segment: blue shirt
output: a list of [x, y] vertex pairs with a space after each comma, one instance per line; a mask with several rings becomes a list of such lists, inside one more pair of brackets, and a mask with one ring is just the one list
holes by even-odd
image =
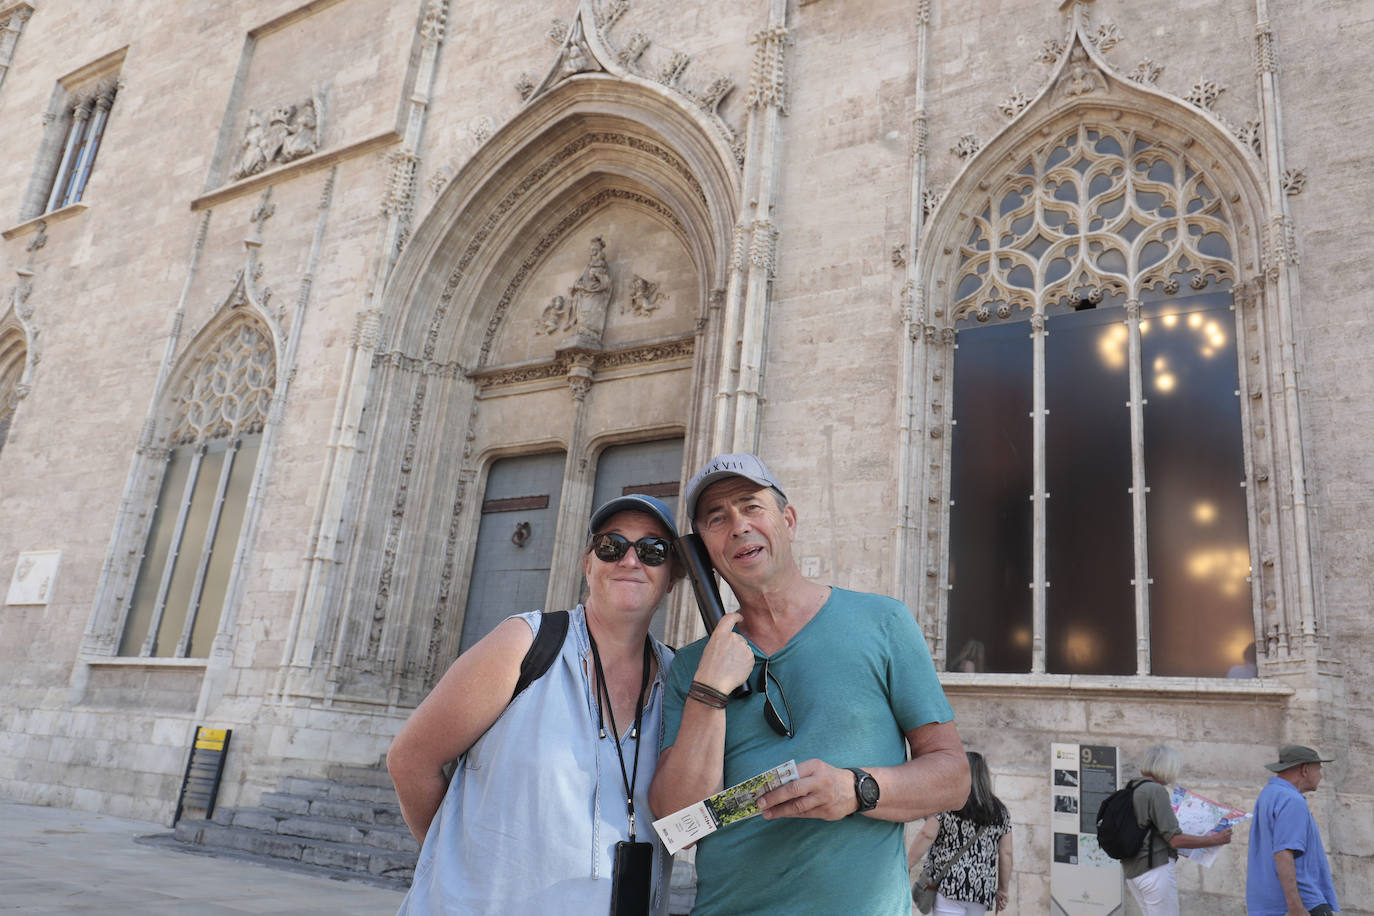
[[[546, 916], [550, 914], [604, 914], [609, 912], [615, 844], [628, 838], [628, 813], [618, 752], [629, 771], [634, 765], [636, 739], [626, 734], [618, 747], [614, 737], [599, 738], [596, 701], [590, 676], [590, 645], [583, 607], [570, 610], [569, 630], [558, 658], [544, 675], [513, 700], [487, 732], [464, 754], [422, 845], [411, 889], [397, 916], [437, 914], [490, 914], [494, 916]], [[636, 840], [654, 843], [650, 916], [666, 915], [670, 860], [652, 828], [647, 795], [657, 762], [664, 674], [672, 659], [671, 651], [654, 642], [659, 667], [642, 716], [643, 741], [635, 784]], [[537, 612], [521, 615], [536, 633], [542, 620]]]
[[1301, 792], [1287, 780], [1275, 776], [1270, 778], [1257, 800], [1250, 835], [1246, 898], [1249, 916], [1283, 916], [1289, 911], [1277, 873], [1273, 854], [1284, 849], [1293, 851], [1298, 889], [1305, 909], [1310, 910], [1325, 902], [1335, 910], [1339, 909], [1323, 844], [1315, 821]]
[[[952, 720], [953, 714], [940, 685], [923, 636], [907, 607], [894, 599], [835, 588], [816, 615], [768, 663], [785, 695], [796, 735], [791, 739], [777, 735], [765, 722], [762, 691], [730, 702], [726, 710], [724, 782], [727, 787], [787, 761], [817, 758], [837, 768], [895, 766], [906, 761], [905, 733], [921, 725]], [[758, 817], [727, 825], [697, 844], [698, 893], [692, 916], [819, 913], [911, 916], [910, 892], [901, 824], [855, 815], [833, 822], [801, 818], [765, 819]], [[675, 742], [686, 695], [706, 643], [703, 639], [680, 651], [670, 672], [664, 704], [664, 747]], [[764, 653], [751, 643], [757, 663], [749, 683], [757, 689]], [[775, 706], [782, 710], [777, 685], [768, 684]]]

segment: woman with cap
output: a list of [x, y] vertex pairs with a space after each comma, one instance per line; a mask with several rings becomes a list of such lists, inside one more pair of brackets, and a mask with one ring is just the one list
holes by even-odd
[[1177, 780], [1181, 767], [1181, 757], [1177, 751], [1165, 745], [1154, 745], [1147, 750], [1140, 764], [1143, 779], [1132, 795], [1137, 824], [1142, 827], [1150, 827], [1136, 855], [1121, 861], [1127, 886], [1145, 916], [1178, 916], [1180, 910], [1178, 888], [1174, 865], [1178, 849], [1201, 848], [1230, 844], [1232, 837], [1231, 828], [1205, 835], [1184, 834], [1171, 805], [1171, 787]]
[[[544, 914], [666, 913], [670, 860], [654, 832], [647, 796], [658, 758], [664, 677], [673, 653], [649, 635], [650, 619], [671, 585], [684, 574], [671, 546], [677, 533], [671, 510], [655, 497], [635, 494], [612, 499], [593, 512], [583, 561], [586, 601], [568, 612], [566, 635], [548, 671], [512, 697], [541, 625], [559, 619], [537, 611], [510, 617], [460, 656], [400, 730], [386, 757], [406, 823], [423, 845], [411, 889], [400, 909], [401, 914], [457, 913]], [[444, 777], [445, 766], [457, 760], [451, 781]]]

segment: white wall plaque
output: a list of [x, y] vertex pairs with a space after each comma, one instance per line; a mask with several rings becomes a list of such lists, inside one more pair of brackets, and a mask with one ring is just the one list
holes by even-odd
[[24, 552], [20, 553], [8, 591], [6, 603], [10, 605], [48, 605], [61, 558], [61, 550]]

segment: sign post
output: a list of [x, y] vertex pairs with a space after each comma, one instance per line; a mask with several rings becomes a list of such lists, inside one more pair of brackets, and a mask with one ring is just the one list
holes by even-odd
[[1103, 916], [1123, 912], [1123, 879], [1119, 864], [1099, 848], [1096, 833], [1096, 814], [1103, 800], [1117, 788], [1119, 777], [1118, 750], [1113, 746], [1052, 743], [1051, 748], [1051, 826], [1053, 832], [1051, 874], [1051, 913], [1055, 916]]

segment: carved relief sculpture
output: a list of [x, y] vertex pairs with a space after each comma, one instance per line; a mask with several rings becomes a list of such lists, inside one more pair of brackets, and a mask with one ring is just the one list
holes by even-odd
[[318, 148], [318, 114], [313, 100], [307, 100], [297, 111], [295, 121], [283, 143], [280, 157], [282, 162], [289, 162], [314, 153]]
[[647, 280], [639, 275], [633, 275], [630, 298], [628, 307], [622, 304], [621, 312], [631, 309], [636, 315], [647, 316], [658, 309], [667, 296], [659, 291], [660, 283]]
[[278, 105], [270, 109], [266, 126], [261, 115], [255, 110], [249, 111], [245, 130], [233, 168], [230, 174], [231, 180], [239, 180], [258, 173], [275, 163], [284, 164], [312, 154], [319, 149], [319, 107], [314, 99], [310, 99], [298, 105]]
[[572, 326], [571, 310], [565, 297], [561, 295], [555, 295], [544, 309], [536, 333], [550, 335], [569, 330]]

